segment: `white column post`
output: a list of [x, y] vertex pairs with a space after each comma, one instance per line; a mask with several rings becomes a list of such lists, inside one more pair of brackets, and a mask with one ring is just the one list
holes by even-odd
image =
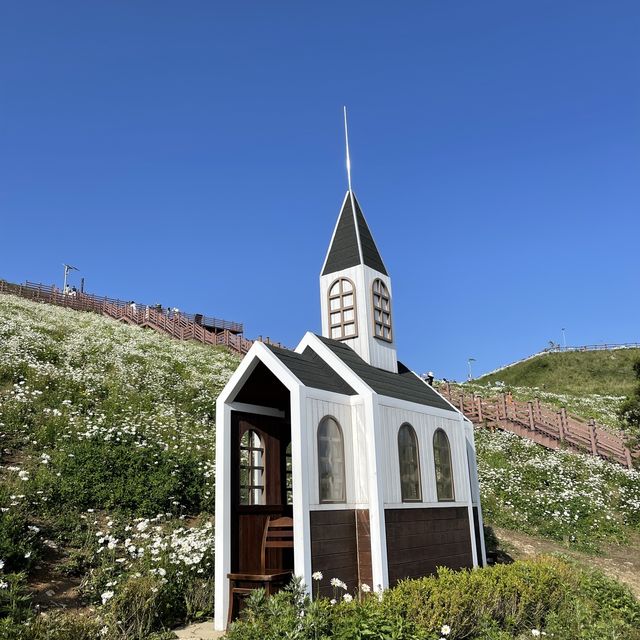
[[230, 571], [231, 550], [231, 476], [231, 409], [226, 403], [218, 401], [216, 409], [216, 494], [215, 517], [215, 629], [220, 631], [225, 630], [226, 626], [229, 601], [228, 597], [229, 593], [227, 575]]
[[380, 426], [379, 406], [375, 394], [370, 393], [365, 396], [365, 432], [368, 436], [368, 460], [369, 476], [368, 481], [371, 555], [372, 559], [372, 565], [373, 589], [380, 585], [384, 590], [389, 587], [386, 535], [384, 508], [384, 497], [378, 472], [382, 465], [378, 444], [380, 440], [379, 434]]
[[294, 575], [301, 577], [309, 593], [311, 593], [311, 543], [309, 501], [309, 473], [308, 448], [309, 426], [306, 419], [306, 389], [300, 385], [297, 389], [290, 389], [291, 405], [291, 436], [294, 536]]

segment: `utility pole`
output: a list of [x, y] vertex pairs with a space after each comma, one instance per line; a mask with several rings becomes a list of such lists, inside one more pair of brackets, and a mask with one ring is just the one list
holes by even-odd
[[565, 350], [567, 346], [566, 342], [566, 339], [565, 328], [563, 328], [561, 329], [562, 333], [563, 343], [563, 347]]
[[69, 271], [74, 270], [80, 270], [75, 267], [71, 265], [65, 264], [63, 264], [64, 269], [63, 290], [63, 294], [65, 294], [67, 290], [67, 280]]
[[472, 369], [472, 365], [471, 363], [476, 361], [476, 359], [474, 358], [468, 358], [467, 362], [468, 368], [468, 381], [474, 380], [473, 379]]

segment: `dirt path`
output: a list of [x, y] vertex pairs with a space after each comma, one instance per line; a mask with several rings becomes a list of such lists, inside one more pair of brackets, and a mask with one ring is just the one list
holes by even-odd
[[65, 555], [63, 551], [55, 547], [44, 547], [47, 549], [29, 577], [29, 587], [33, 600], [33, 604], [44, 610], [59, 608], [63, 609], [78, 610], [84, 607], [79, 591], [80, 577], [66, 575], [60, 571]]
[[635, 535], [628, 546], [623, 547], [611, 545], [606, 545], [597, 556], [570, 550], [558, 543], [551, 541], [504, 529], [493, 528], [500, 541], [501, 545], [515, 560], [542, 554], [562, 554], [585, 566], [599, 569], [608, 576], [616, 579], [629, 586], [636, 596], [640, 599], [640, 535]]

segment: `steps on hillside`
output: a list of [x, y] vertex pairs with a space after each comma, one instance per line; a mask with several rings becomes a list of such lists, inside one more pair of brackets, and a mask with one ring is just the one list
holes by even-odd
[[485, 398], [473, 393], [465, 394], [463, 388], [447, 383], [439, 388], [440, 393], [462, 412], [471, 421], [478, 426], [509, 431], [551, 449], [568, 448], [581, 453], [586, 453], [616, 462], [628, 468], [633, 468], [633, 458], [640, 457], [640, 451], [630, 451], [623, 433], [614, 433], [592, 420], [587, 422], [567, 413], [566, 409], [546, 406], [537, 399], [525, 402], [514, 400], [510, 393], [504, 393], [492, 398]]

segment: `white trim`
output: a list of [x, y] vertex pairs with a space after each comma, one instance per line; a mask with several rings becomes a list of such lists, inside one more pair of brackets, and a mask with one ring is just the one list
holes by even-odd
[[479, 566], [477, 545], [476, 545], [474, 521], [473, 514], [473, 493], [471, 484], [470, 469], [470, 464], [468, 452], [467, 439], [465, 431], [464, 418], [461, 417], [460, 422], [463, 429], [463, 439], [464, 479], [466, 484], [468, 496], [468, 512], [470, 532], [473, 566], [477, 568]]
[[327, 511], [342, 510], [369, 509], [369, 502], [363, 503], [310, 503], [310, 511]]
[[254, 343], [241, 362], [238, 368], [231, 377], [218, 397], [218, 402], [229, 402], [230, 398], [235, 396], [246, 382], [259, 360], [264, 363], [278, 379], [283, 384], [291, 391], [304, 385], [278, 358], [267, 346], [260, 342], [254, 342]]
[[366, 395], [376, 393], [357, 374], [336, 355], [313, 333], [307, 332], [304, 336], [299, 344], [295, 349], [296, 353], [302, 353], [306, 347], [310, 347], [327, 364], [361, 396], [365, 397]]
[[230, 517], [231, 509], [231, 488], [230, 477], [231, 455], [230, 439], [231, 423], [231, 409], [222, 401], [218, 399], [216, 409], [216, 493], [215, 516], [215, 629], [221, 631], [226, 629], [229, 602], [228, 598], [229, 594], [227, 575], [230, 571], [231, 547]]
[[387, 553], [383, 487], [379, 486], [383, 483], [384, 474], [378, 474], [378, 470], [382, 468], [383, 462], [381, 448], [377, 444], [383, 440], [379, 437], [380, 426], [380, 416], [378, 404], [375, 395], [371, 393], [365, 406], [365, 421], [370, 424], [368, 445], [368, 467], [369, 483], [368, 487], [371, 555], [372, 561], [372, 578], [374, 587], [380, 586], [384, 589], [389, 588], [389, 581]]
[[[480, 537], [480, 554], [481, 566], [487, 566], [486, 544], [484, 534], [484, 526], [480, 495], [480, 488], [477, 467], [477, 462], [475, 450], [475, 445], [473, 425], [469, 420], [465, 418], [465, 432], [467, 448], [467, 452], [469, 457], [469, 466], [473, 471], [471, 480], [475, 484], [471, 489], [472, 501], [478, 512], [478, 525]], [[477, 495], [477, 502], [473, 502], [473, 498], [474, 488]]]
[[459, 411], [453, 412], [449, 410], [439, 408], [410, 401], [380, 395], [379, 398], [380, 405], [398, 409], [403, 409], [414, 412], [424, 414], [445, 418], [456, 422], [459, 420], [460, 412]]
[[364, 403], [362, 396], [358, 394], [351, 395], [347, 395], [311, 387], [306, 387], [307, 393], [307, 398], [310, 400], [314, 400], [330, 402], [351, 406], [356, 406], [363, 405]]
[[356, 213], [355, 200], [353, 190], [349, 186], [349, 191], [352, 209], [352, 213], [356, 236], [360, 261], [360, 264], [364, 265], [364, 261], [361, 240], [358, 225], [357, 217]]
[[452, 507], [450, 508], [458, 507], [458, 508], [467, 506], [468, 502], [466, 501], [453, 501], [431, 502], [400, 502], [384, 503], [385, 509], [406, 509], [429, 508], [443, 508]]
[[293, 502], [294, 536], [294, 573], [301, 578], [309, 593], [312, 582], [311, 575], [312, 571], [310, 515], [309, 500], [310, 486], [309, 467], [305, 453], [308, 449], [308, 430], [306, 423], [306, 410], [307, 404], [305, 388], [301, 386], [295, 393], [291, 392], [291, 426]]
[[321, 270], [320, 274], [321, 278], [323, 274], [326, 267], [326, 265], [333, 243], [345, 204], [348, 197], [350, 193], [350, 189], [348, 189], [344, 197], [343, 202], [340, 208], [339, 214], [335, 224], [334, 228], [328, 248]]
[[[216, 403], [216, 494], [215, 517], [215, 630], [225, 630], [229, 603], [227, 575], [231, 567], [230, 519], [231, 515], [231, 415], [233, 402], [229, 402], [246, 382], [260, 360], [291, 393], [292, 433], [292, 471], [297, 468], [298, 483], [309, 481], [301, 476], [305, 466], [302, 462], [299, 437], [305, 438], [300, 419], [301, 413], [300, 402], [304, 387], [300, 381], [263, 343], [255, 342], [220, 394]], [[305, 498], [305, 484], [297, 484], [294, 479], [294, 492], [299, 485], [300, 496], [294, 494], [300, 505], [295, 511], [294, 520], [294, 560], [296, 572], [301, 563], [300, 553], [305, 554], [307, 550], [303, 545], [308, 545], [310, 551], [310, 540], [305, 541], [304, 535], [309, 539], [308, 514], [308, 497]], [[308, 572], [304, 559], [301, 572], [306, 582], [310, 583], [310, 554], [307, 563], [309, 567]], [[294, 433], [297, 444], [297, 464], [293, 448]], [[300, 514], [300, 508], [306, 509]]]
[[285, 411], [270, 407], [238, 402], [227, 403], [232, 411], [275, 417], [284, 418], [286, 414]]

